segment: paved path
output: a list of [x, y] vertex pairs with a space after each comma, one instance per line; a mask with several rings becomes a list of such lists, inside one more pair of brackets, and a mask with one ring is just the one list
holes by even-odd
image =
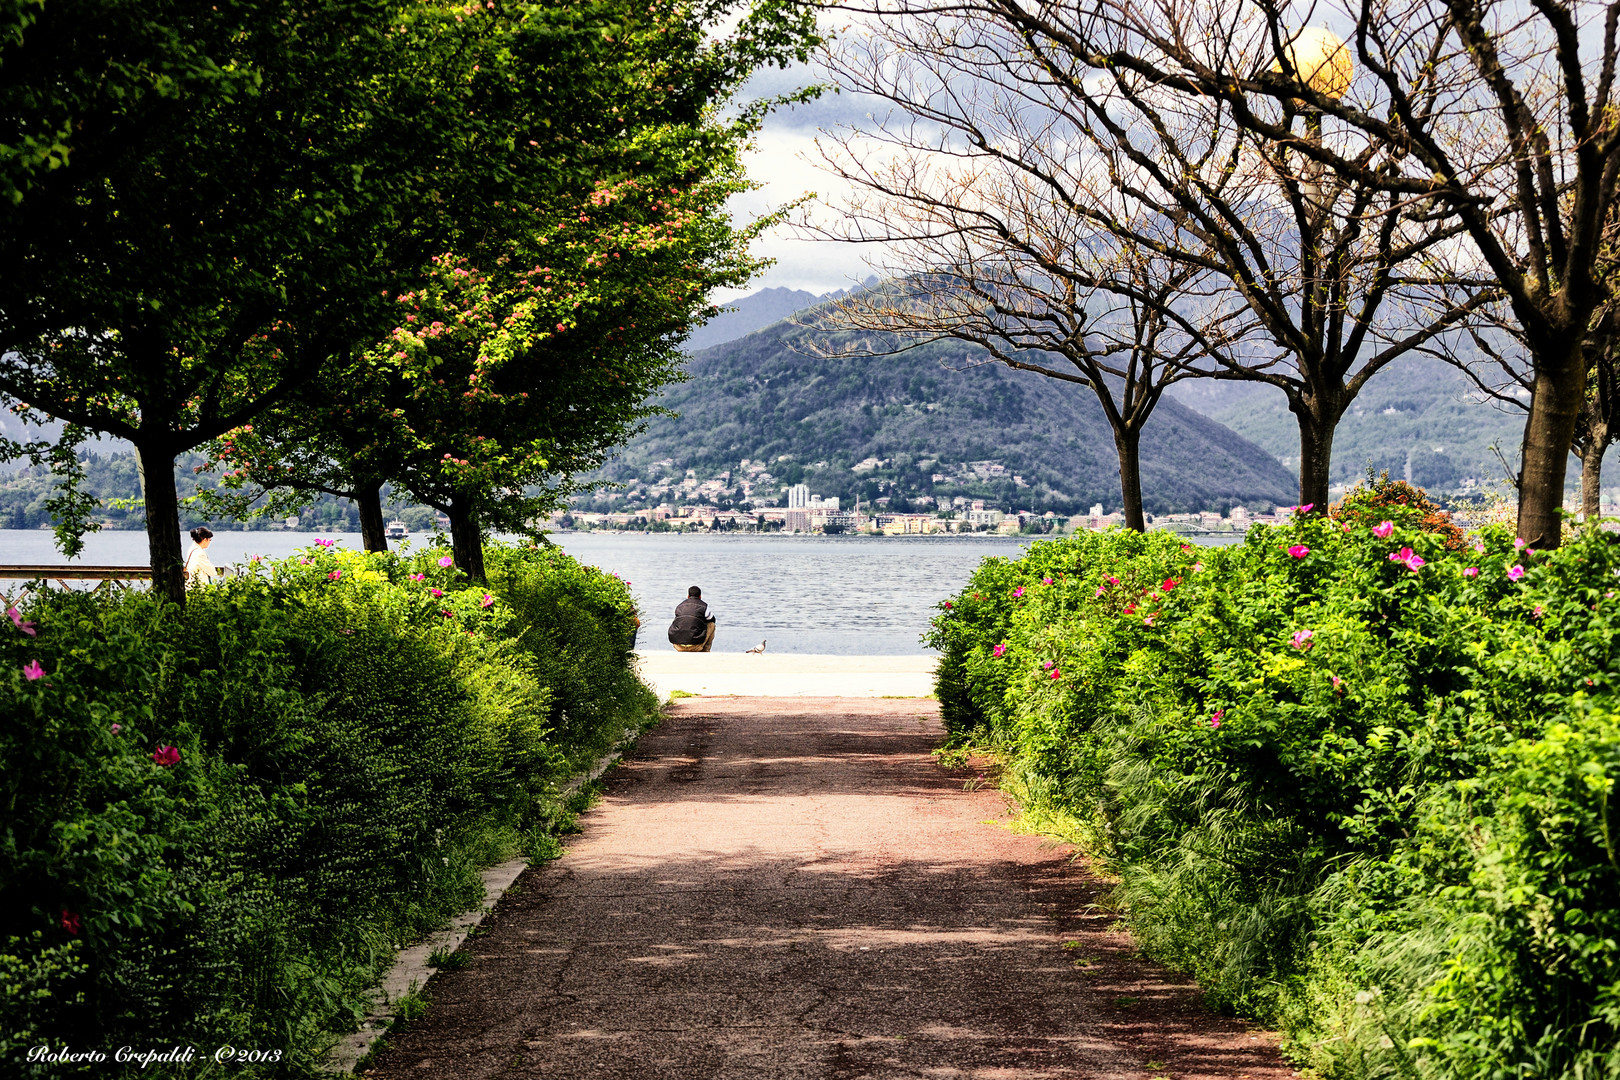
[[662, 699], [676, 691], [705, 696], [731, 695], [787, 697], [803, 696], [870, 697], [927, 697], [933, 693], [936, 657], [930, 655], [850, 656], [766, 652], [757, 656], [738, 652], [682, 653], [669, 649], [638, 652], [638, 671]]
[[683, 700], [612, 777], [607, 794], [559, 862], [527, 872], [491, 915], [488, 934], [467, 943], [477, 961], [428, 984], [434, 1008], [384, 1052], [370, 1076], [389, 1078], [454, 1078], [845, 1080], [849, 1078], [1206, 1078], [1276, 1080], [1290, 1076], [1268, 1041], [1199, 1007], [1195, 990], [1134, 957], [1130, 940], [1090, 907], [1100, 888], [1056, 848], [998, 826], [1007, 809], [995, 790], [963, 790], [972, 772], [946, 773], [928, 757], [941, 729], [927, 700], [718, 698]]

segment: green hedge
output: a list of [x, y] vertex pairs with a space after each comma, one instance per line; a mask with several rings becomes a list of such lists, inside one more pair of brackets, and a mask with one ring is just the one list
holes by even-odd
[[[201, 1057], [186, 1075], [245, 1072], [212, 1068], [211, 1054], [221, 1044], [279, 1052], [281, 1061], [245, 1074], [306, 1075], [335, 1030], [351, 1028], [393, 950], [481, 898], [479, 868], [522, 851], [536, 858], [556, 852], [560, 783], [656, 707], [628, 662], [635, 610], [623, 583], [553, 551], [492, 548], [488, 591], [470, 586], [439, 549], [407, 558], [318, 549], [192, 593], [183, 616], [140, 593], [35, 593], [20, 618], [36, 624], [37, 637], [0, 619], [0, 822], [0, 1061], [23, 1064], [31, 1046], [79, 1051], [195, 1045]], [[55, 1076], [77, 1071], [70, 1065], [34, 1063], [31, 1073]], [[79, 1065], [98, 1076], [122, 1071], [111, 1061]]]
[[1620, 537], [1588, 528], [1553, 554], [1520, 551], [1511, 535], [1492, 531], [1477, 543], [1406, 528], [1395, 510], [1393, 534], [1358, 515], [1253, 530], [1240, 547], [1192, 548], [1167, 535], [1115, 531], [1032, 545], [1021, 560], [988, 559], [935, 621], [931, 642], [942, 651], [937, 694], [957, 743], [995, 746], [1007, 761], [1006, 781], [1033, 814], [1070, 831], [1119, 882], [1117, 896], [1146, 952], [1196, 975], [1214, 1005], [1283, 1025], [1291, 1052], [1329, 1077], [1592, 1077], [1620, 1075], [1620, 808], [1609, 807], [1620, 766]]

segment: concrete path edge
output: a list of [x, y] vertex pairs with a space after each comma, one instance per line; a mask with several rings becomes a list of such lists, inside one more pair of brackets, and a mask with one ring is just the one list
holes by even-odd
[[[352, 1074], [390, 1028], [399, 999], [422, 988], [435, 971], [427, 962], [437, 950], [455, 951], [483, 921], [514, 882], [530, 865], [528, 858], [519, 857], [481, 870], [484, 895], [480, 904], [455, 916], [448, 927], [398, 951], [394, 962], [377, 987], [381, 994], [356, 1031], [342, 1036], [324, 1055], [320, 1071], [337, 1074]], [[607, 754], [565, 784], [560, 793], [562, 800], [603, 775], [661, 715], [656, 713], [639, 726], [626, 728]]]

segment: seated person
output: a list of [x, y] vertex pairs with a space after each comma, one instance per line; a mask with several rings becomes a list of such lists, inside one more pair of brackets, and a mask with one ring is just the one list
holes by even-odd
[[221, 579], [224, 575], [213, 566], [206, 553], [213, 537], [212, 531], [205, 527], [191, 529], [190, 534], [194, 544], [185, 561], [184, 572], [187, 585], [207, 583]]
[[668, 632], [668, 638], [677, 652], [709, 652], [714, 638], [716, 625], [715, 618], [701, 598], [701, 589], [696, 585], [689, 587], [687, 599], [679, 604]]

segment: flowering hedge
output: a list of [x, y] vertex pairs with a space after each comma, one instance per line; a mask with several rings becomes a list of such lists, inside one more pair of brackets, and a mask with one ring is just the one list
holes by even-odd
[[1313, 518], [1251, 532], [1240, 547], [1192, 548], [1167, 535], [1116, 531], [1034, 544], [1020, 560], [986, 559], [963, 592], [942, 606], [931, 640], [942, 652], [937, 688], [948, 725], [959, 743], [994, 745], [1007, 761], [1006, 779], [1031, 812], [1068, 829], [1120, 883], [1118, 895], [1145, 950], [1198, 976], [1212, 1003], [1284, 1026], [1293, 1053], [1329, 1077], [1579, 1077], [1620, 1075], [1620, 874], [1609, 802], [1620, 767], [1620, 537], [1588, 528], [1553, 553], [1536, 553], [1499, 531], [1468, 539], [1417, 530], [1410, 514], [1391, 521]]
[[[142, 593], [41, 593], [0, 625], [0, 822], [0, 1060], [25, 1072], [29, 1047], [88, 1050], [195, 1044], [203, 1057], [185, 1071], [210, 1076], [221, 1044], [275, 1052], [279, 1063], [228, 1069], [287, 1076], [309, 1072], [333, 1031], [352, 1025], [392, 951], [482, 897], [479, 868], [517, 852], [554, 853], [561, 780], [652, 711], [656, 702], [628, 665], [635, 610], [624, 583], [554, 552], [494, 548], [489, 590], [471, 586], [439, 549], [405, 558], [319, 548], [192, 594], [184, 615]], [[72, 1073], [73, 1065], [35, 1064], [38, 1076]], [[119, 1071], [112, 1061], [78, 1066], [99, 1076]]]

